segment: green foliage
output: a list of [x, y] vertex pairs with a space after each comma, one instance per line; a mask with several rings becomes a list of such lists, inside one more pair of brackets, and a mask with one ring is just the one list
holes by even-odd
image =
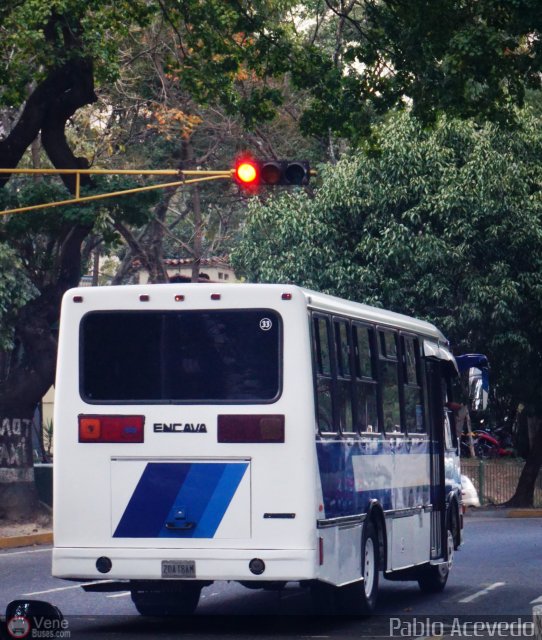
[[451, 0], [417, 0], [406, 3], [362, 0], [346, 3], [288, 0], [258, 0], [251, 3], [219, 0], [123, 0], [115, 3], [110, 0], [25, 0], [7, 3], [0, 11], [0, 103], [15, 108], [28, 96], [28, 88], [73, 57], [92, 60], [96, 81], [105, 87], [124, 73], [122, 45], [143, 38], [145, 28], [161, 19], [168, 26], [169, 56], [163, 61], [166, 73], [176, 74], [183, 88], [199, 104], [221, 103], [229, 114], [240, 115], [251, 129], [272, 118], [285, 96], [271, 79], [286, 75], [297, 89], [311, 94], [301, 123], [306, 134], [327, 135], [329, 131], [358, 143], [366, 135], [372, 122], [393, 107], [411, 103], [416, 115], [430, 123], [443, 111], [453, 115], [509, 122], [514, 120], [514, 107], [524, 103], [526, 90], [540, 88], [542, 64], [541, 48], [542, 10], [538, 0], [458, 2]]
[[[514, 107], [523, 105], [526, 90], [541, 87], [542, 58], [540, 48], [542, 10], [538, 0], [458, 2], [454, 0], [417, 0], [403, 4], [394, 0], [343, 2], [304, 2], [268, 0], [246, 3], [209, 0], [205, 2], [164, 2], [163, 6], [169, 21], [175, 28], [182, 55], [172, 61], [184, 85], [196, 100], [206, 102], [219, 99], [229, 112], [241, 114], [250, 127], [271, 117], [281, 99], [280, 95], [269, 87], [268, 78], [287, 74], [297, 89], [310, 92], [310, 99], [301, 121], [305, 134], [324, 135], [330, 132], [359, 143], [369, 131], [372, 123], [394, 106], [401, 107], [411, 104], [415, 114], [426, 123], [433, 122], [441, 111], [456, 116], [511, 123], [515, 118]], [[252, 74], [262, 83], [246, 92], [247, 86], [239, 87], [239, 77], [244, 73]]]
[[72, 57], [87, 58], [93, 60], [97, 79], [108, 82], [116, 78], [119, 72], [118, 50], [123, 37], [132, 29], [146, 25], [158, 9], [157, 3], [140, 0], [124, 0], [112, 2], [108, 0], [90, 0], [84, 3], [77, 0], [24, 0], [10, 3], [2, 10], [0, 25], [0, 103], [9, 106], [16, 106], [26, 99], [30, 85], [43, 79], [51, 70], [59, 67]]
[[[251, 280], [295, 283], [429, 319], [442, 328], [458, 351], [475, 350], [488, 353], [502, 392], [524, 401], [538, 402], [542, 375], [541, 356], [542, 332], [538, 319], [542, 313], [542, 133], [539, 120], [523, 113], [519, 127], [511, 133], [491, 124], [480, 128], [471, 122], [442, 121], [433, 131], [424, 131], [416, 120], [404, 114], [394, 116], [375, 133], [371, 146], [336, 165], [321, 168], [321, 184], [312, 199], [306, 193], [287, 193], [263, 202], [253, 202], [241, 243], [233, 257], [236, 268]], [[520, 374], [529, 366], [530, 380]]]
[[[159, 196], [156, 192], [144, 192], [128, 196], [120, 196], [87, 203], [69, 205], [4, 216], [0, 223], [0, 240], [9, 245], [11, 254], [17, 256], [21, 279], [27, 278], [40, 290], [45, 283], [52, 282], [58, 275], [58, 261], [64, 240], [74, 226], [83, 224], [95, 233], [100, 233], [106, 244], [114, 244], [120, 239], [114, 228], [115, 222], [138, 226], [144, 224], [149, 218], [152, 206]], [[4, 209], [29, 206], [69, 199], [73, 197], [58, 179], [42, 179], [34, 181], [12, 179], [0, 192], [0, 208]], [[142, 186], [131, 178], [112, 176], [96, 176], [93, 187], [82, 190], [81, 196], [115, 191]]]
[[45, 421], [43, 426], [43, 430], [42, 434], [44, 451], [49, 461], [52, 459], [52, 452], [54, 437], [54, 429], [53, 420], [49, 419]]
[[542, 10], [538, 0], [456, 2], [452, 0], [417, 0], [406, 3], [387, 0], [376, 2], [361, 0], [353, 3], [332, 3], [341, 38], [337, 37], [334, 53], [335, 64], [341, 73], [330, 82], [329, 72], [317, 73], [322, 66], [318, 58], [323, 56], [329, 64], [330, 54], [317, 40], [311, 54], [315, 62], [305, 70], [304, 80], [294, 75], [295, 80], [311, 90], [313, 98], [311, 113], [315, 118], [305, 122], [308, 127], [328, 127], [357, 141], [368, 131], [368, 116], [373, 118], [395, 105], [411, 104], [416, 115], [426, 122], [433, 122], [441, 111], [456, 116], [512, 123], [515, 119], [514, 106], [523, 106], [526, 89], [540, 88], [542, 60], [540, 45]]
[[17, 311], [21, 307], [37, 293], [22, 268], [22, 262], [11, 247], [0, 241], [0, 271], [2, 275], [0, 279], [0, 350], [11, 349], [13, 336], [13, 321]]
[[[283, 98], [281, 92], [267, 81], [290, 70], [292, 59], [291, 54], [295, 41], [288, 10], [298, 3], [294, 0], [260, 0], [249, 3], [227, 2], [221, 0], [193, 1], [181, 3], [172, 0], [161, 3], [166, 20], [173, 27], [178, 50], [169, 60], [169, 71], [177, 75], [183, 89], [189, 92], [193, 99], [201, 104], [220, 103], [229, 115], [240, 115], [250, 128], [272, 119]], [[254, 79], [253, 83], [243, 82], [249, 78]]]

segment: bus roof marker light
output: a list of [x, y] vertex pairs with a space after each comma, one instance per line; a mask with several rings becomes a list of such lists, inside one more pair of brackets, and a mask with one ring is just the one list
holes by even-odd
[[211, 294], [211, 300], [220, 300], [221, 298], [221, 294], [216, 293], [212, 293], [214, 294]]
[[73, 298], [73, 302], [76, 303], [82, 303], [83, 301], [83, 296], [74, 296]]
[[290, 293], [283, 293], [281, 297], [282, 297], [283, 300], [291, 300], [292, 298], [292, 294]]
[[174, 299], [175, 299], [176, 302], [180, 302], [185, 300], [185, 296], [181, 294], [177, 294]]
[[142, 302], [147, 302], [150, 300], [150, 296], [147, 294], [143, 294], [139, 296], [139, 300]]

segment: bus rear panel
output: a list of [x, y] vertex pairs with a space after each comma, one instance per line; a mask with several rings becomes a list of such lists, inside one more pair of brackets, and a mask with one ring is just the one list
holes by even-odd
[[184, 285], [181, 293], [174, 285], [71, 290], [63, 302], [55, 407], [54, 575], [64, 578], [154, 580], [176, 579], [285, 581], [316, 578], [317, 559], [314, 423], [306, 409], [313, 401], [312, 379], [300, 373], [311, 359], [305, 300], [286, 287], [246, 288], [240, 296], [235, 286]]

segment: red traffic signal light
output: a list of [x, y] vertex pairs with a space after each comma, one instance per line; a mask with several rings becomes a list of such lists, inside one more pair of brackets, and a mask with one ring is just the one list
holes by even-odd
[[238, 162], [236, 165], [234, 177], [239, 184], [248, 186], [257, 183], [259, 179], [259, 170], [258, 163], [251, 160], [246, 160]]
[[262, 185], [269, 186], [280, 186], [293, 185], [302, 186], [309, 183], [310, 175], [310, 167], [307, 161], [262, 160], [246, 159], [242, 159], [236, 163], [234, 171], [234, 178], [239, 185], [247, 187], [254, 187]]

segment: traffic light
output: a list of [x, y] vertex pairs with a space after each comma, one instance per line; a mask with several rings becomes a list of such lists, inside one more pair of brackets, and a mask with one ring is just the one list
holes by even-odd
[[308, 185], [311, 173], [309, 163], [305, 161], [265, 160], [257, 160], [250, 158], [244, 158], [238, 160], [235, 165], [234, 174], [234, 178], [238, 184], [246, 188], [255, 188], [261, 186], [279, 186], [294, 185], [299, 186]]

